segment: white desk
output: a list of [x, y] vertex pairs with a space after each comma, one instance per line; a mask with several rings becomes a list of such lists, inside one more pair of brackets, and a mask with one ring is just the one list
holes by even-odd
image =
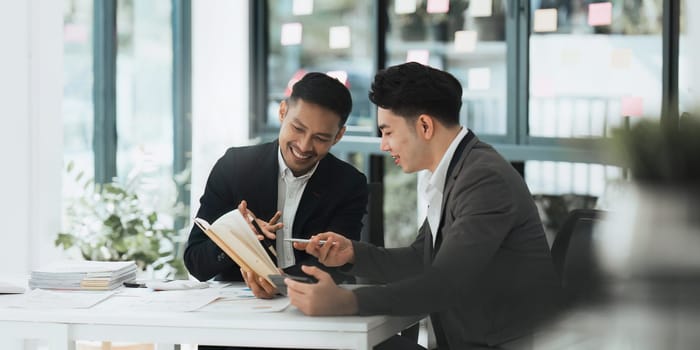
[[100, 340], [170, 344], [193, 343], [211, 345], [242, 346], [255, 346], [283, 348], [344, 349], [369, 349], [407, 327], [419, 321], [422, 316], [402, 317], [378, 316], [362, 317], [357, 316], [343, 317], [307, 317], [291, 305], [284, 312], [262, 313], [189, 312], [146, 312], [128, 309], [104, 313], [89, 309], [38, 310], [6, 307], [20, 295], [0, 295], [0, 339], [3, 343], [9, 339], [47, 339], [51, 350], [74, 350], [75, 340]]

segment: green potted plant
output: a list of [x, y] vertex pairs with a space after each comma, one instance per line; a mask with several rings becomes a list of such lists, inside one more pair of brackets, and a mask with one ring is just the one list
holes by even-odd
[[118, 261], [133, 260], [143, 271], [152, 271], [159, 278], [185, 278], [187, 274], [181, 256], [187, 225], [181, 231], [174, 227], [175, 220], [189, 217], [188, 208], [182, 203], [175, 203], [167, 210], [158, 210], [152, 207], [136, 192], [140, 178], [138, 174], [124, 181], [117, 180], [104, 184], [96, 184], [82, 172], [76, 171], [71, 162], [67, 169], [84, 192], [81, 196], [68, 199], [64, 212], [64, 228], [55, 238], [55, 245], [70, 251], [77, 251], [85, 260]]
[[616, 201], [609, 217], [601, 229], [598, 242], [602, 261], [609, 271], [615, 275], [628, 277], [671, 276], [691, 274], [700, 276], [700, 234], [700, 222], [697, 215], [697, 209], [700, 204], [700, 120], [687, 114], [680, 118], [678, 127], [668, 127], [652, 119], [644, 119], [627, 128], [614, 129], [612, 138], [613, 146], [622, 165], [630, 172], [631, 180], [624, 192]]

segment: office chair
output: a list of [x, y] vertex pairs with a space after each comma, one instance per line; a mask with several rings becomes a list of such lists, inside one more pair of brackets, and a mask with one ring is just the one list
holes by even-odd
[[600, 221], [604, 212], [599, 210], [591, 209], [577, 209], [570, 212], [554, 239], [551, 250], [552, 258], [555, 270], [561, 278], [561, 282], [564, 292], [564, 303], [569, 304], [593, 297], [597, 292], [600, 286], [598, 269], [592, 245], [592, 235], [595, 224]]

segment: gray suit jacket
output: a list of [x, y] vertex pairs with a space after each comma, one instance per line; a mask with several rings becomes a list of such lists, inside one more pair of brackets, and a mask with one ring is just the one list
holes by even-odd
[[429, 225], [424, 222], [415, 241], [409, 247], [390, 249], [380, 248], [354, 241], [355, 264], [349, 271], [353, 274], [387, 284], [355, 289], [360, 314], [430, 314], [440, 349], [466, 349], [473, 347], [497, 345], [528, 334], [537, 322], [545, 318], [554, 307], [559, 284], [554, 271], [549, 250], [537, 210], [530, 193], [521, 176], [489, 145], [479, 141], [470, 131], [461, 143], [452, 159], [445, 184], [441, 218], [434, 248]]

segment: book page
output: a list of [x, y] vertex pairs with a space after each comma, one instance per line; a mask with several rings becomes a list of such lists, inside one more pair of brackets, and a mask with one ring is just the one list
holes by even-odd
[[[223, 215], [212, 224], [208, 226], [204, 220], [198, 218], [194, 220], [214, 242], [242, 267], [247, 268], [269, 281], [268, 275], [273, 274], [279, 274], [277, 268], [265, 251], [249, 224], [243, 217], [241, 213], [237, 209]], [[211, 237], [213, 232], [215, 237]]]

